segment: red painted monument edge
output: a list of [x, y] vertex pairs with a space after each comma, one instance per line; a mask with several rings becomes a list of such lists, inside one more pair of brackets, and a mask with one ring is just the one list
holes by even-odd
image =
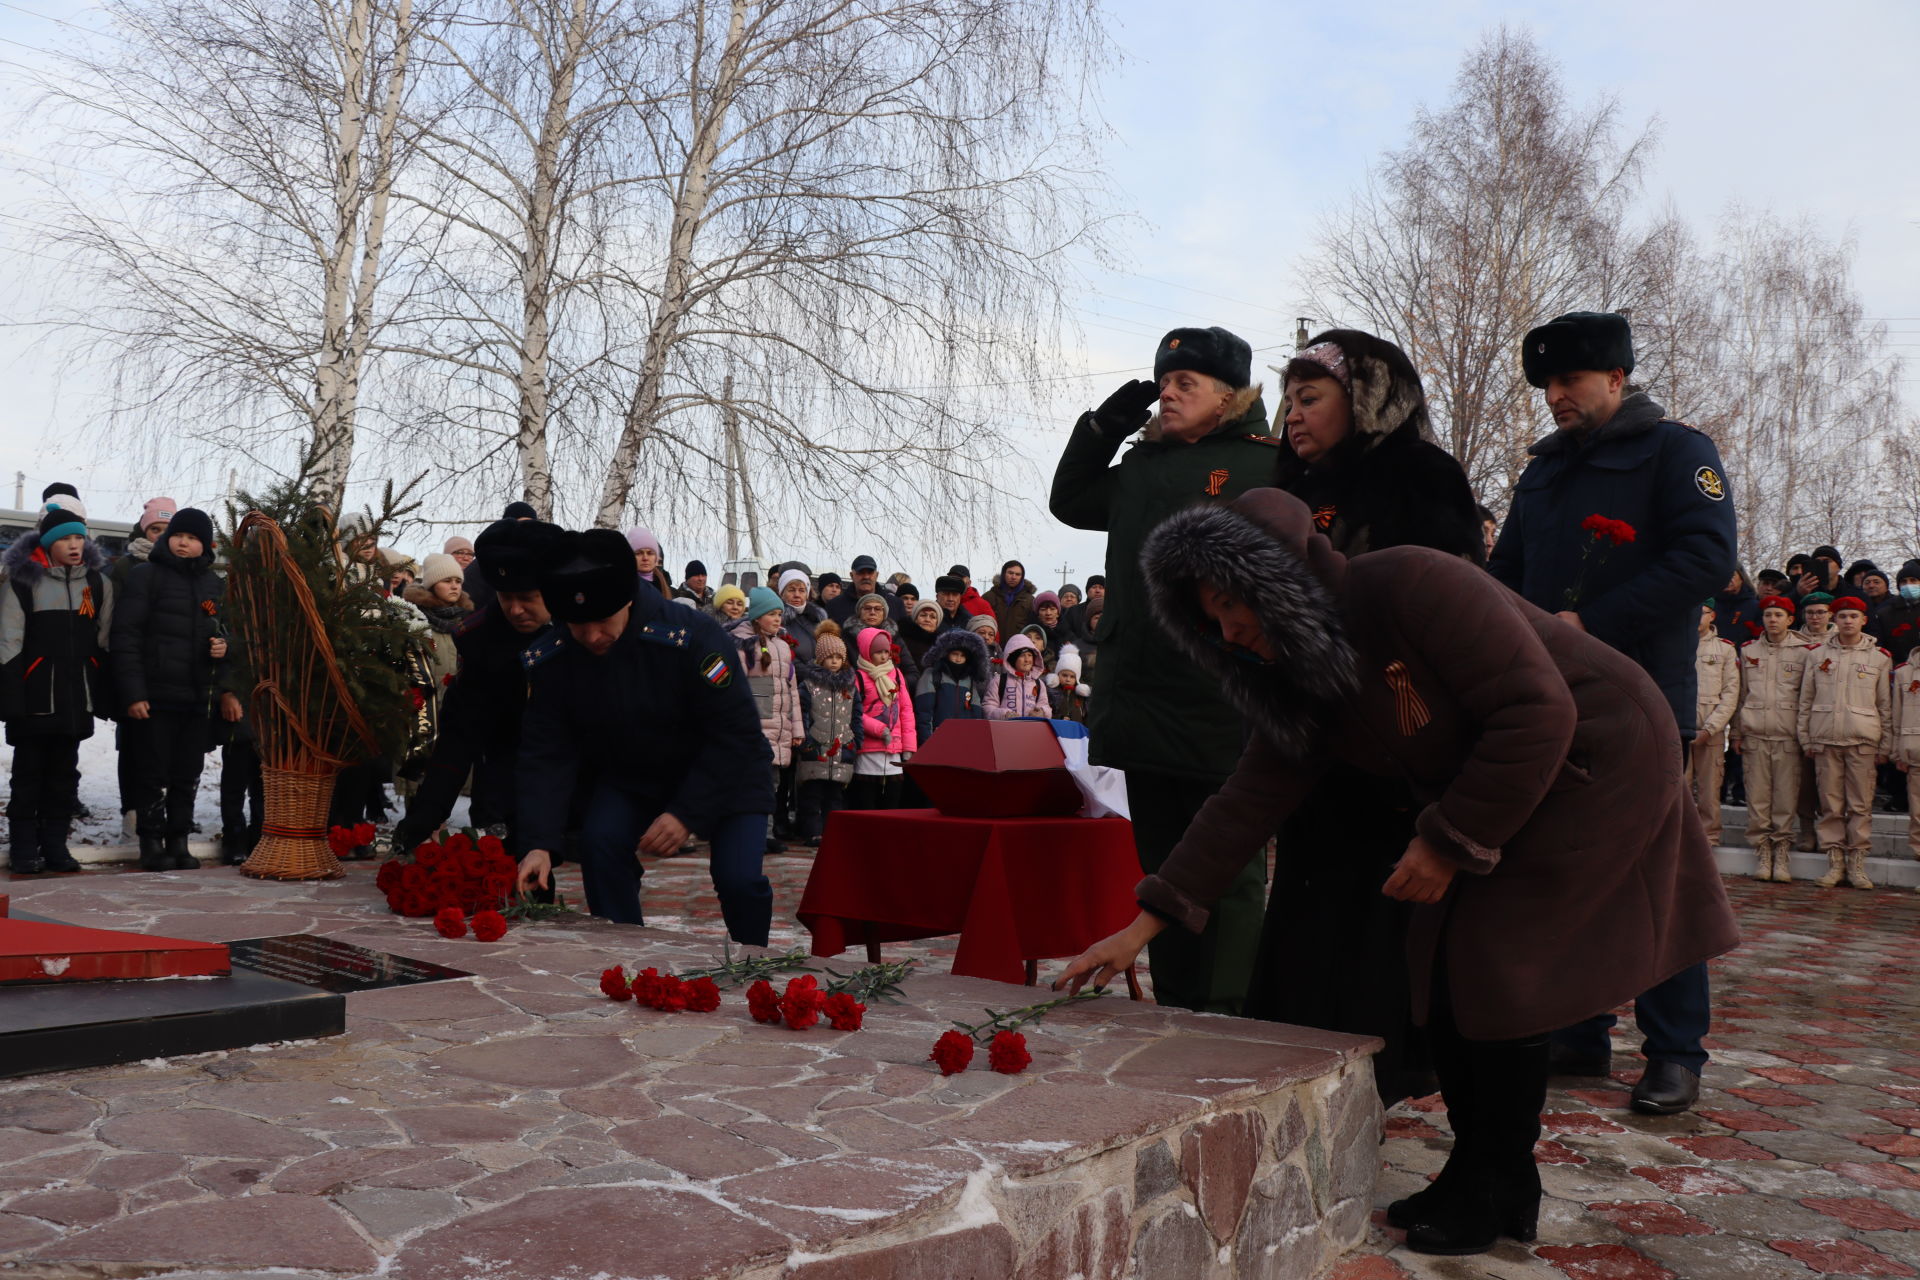
[[226, 944], [166, 938], [120, 931], [87, 928], [47, 921], [0, 918], [0, 984], [164, 978], [222, 975], [230, 972], [229, 952]]

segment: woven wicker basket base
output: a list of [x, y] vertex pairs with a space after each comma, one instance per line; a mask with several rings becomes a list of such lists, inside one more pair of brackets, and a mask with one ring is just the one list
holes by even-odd
[[338, 773], [303, 773], [263, 767], [265, 814], [262, 838], [240, 870], [250, 877], [284, 880], [338, 879], [345, 873], [326, 840], [330, 803]]

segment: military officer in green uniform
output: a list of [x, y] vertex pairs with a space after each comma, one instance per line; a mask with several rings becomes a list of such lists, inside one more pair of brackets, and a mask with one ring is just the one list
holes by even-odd
[[[1182, 658], [1151, 617], [1139, 555], [1149, 531], [1174, 512], [1199, 502], [1228, 502], [1250, 489], [1273, 485], [1279, 453], [1258, 387], [1252, 385], [1250, 345], [1224, 328], [1177, 328], [1163, 338], [1154, 357], [1154, 381], [1131, 380], [1076, 423], [1056, 470], [1049, 503], [1054, 516], [1071, 527], [1107, 532], [1107, 599], [1095, 636], [1100, 654], [1100, 691], [1089, 703], [1091, 761], [1125, 770], [1136, 845], [1143, 872], [1156, 872], [1199, 809], [1234, 769], [1245, 739], [1242, 722], [1213, 678]], [[1149, 945], [1152, 980], [1158, 1002], [1200, 1010], [1238, 1014], [1255, 958], [1264, 910], [1264, 852], [1253, 857], [1213, 913], [1203, 935], [1167, 929]], [[1138, 432], [1140, 437], [1114, 462], [1123, 444]]]

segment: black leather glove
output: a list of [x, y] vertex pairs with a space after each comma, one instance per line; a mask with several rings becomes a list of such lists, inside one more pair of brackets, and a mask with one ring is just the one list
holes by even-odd
[[1151, 406], [1159, 397], [1159, 390], [1156, 382], [1136, 379], [1125, 383], [1108, 397], [1093, 413], [1093, 419], [1099, 430], [1111, 437], [1122, 438], [1140, 430], [1149, 420]]

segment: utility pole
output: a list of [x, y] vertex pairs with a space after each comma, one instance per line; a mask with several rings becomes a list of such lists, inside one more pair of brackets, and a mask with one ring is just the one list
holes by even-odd
[[1071, 580], [1072, 571], [1071, 566], [1063, 562], [1059, 570], [1059, 582], [1063, 585]]
[[16, 471], [15, 496], [15, 510], [24, 510], [25, 475], [23, 471]]

